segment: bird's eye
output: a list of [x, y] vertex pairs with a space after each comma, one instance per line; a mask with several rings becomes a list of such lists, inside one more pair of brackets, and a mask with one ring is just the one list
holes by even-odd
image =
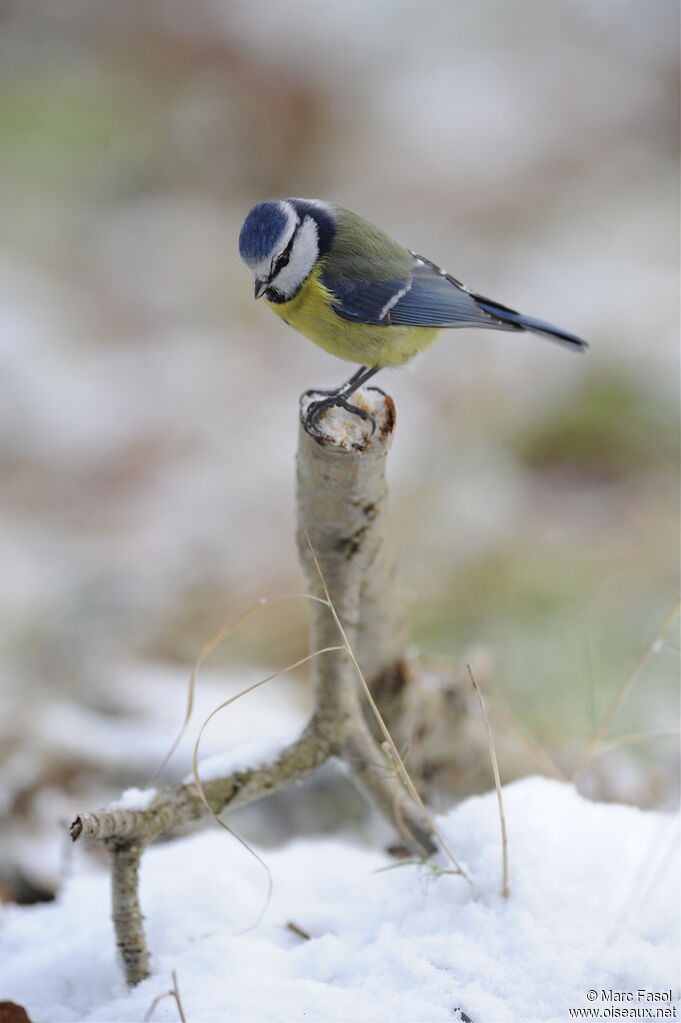
[[272, 264], [271, 277], [276, 276], [284, 267], [288, 265], [292, 251], [293, 245], [297, 234], [298, 228], [296, 228], [286, 247]]
[[272, 276], [276, 276], [288, 263], [290, 258], [290, 252], [287, 248], [276, 260], [273, 265], [272, 272]]

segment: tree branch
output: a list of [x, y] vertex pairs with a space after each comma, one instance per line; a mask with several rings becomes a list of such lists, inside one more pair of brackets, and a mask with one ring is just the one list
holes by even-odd
[[[207, 810], [193, 782], [161, 789], [145, 809], [110, 808], [95, 812], [85, 812], [77, 816], [69, 828], [72, 840], [100, 840], [116, 844], [140, 842], [145, 846], [162, 834], [206, 814]], [[218, 814], [264, 797], [303, 779], [323, 763], [330, 754], [330, 747], [313, 716], [300, 738], [284, 749], [273, 763], [264, 767], [234, 772], [228, 776], [202, 783], [206, 799], [213, 813]]]
[[[395, 419], [393, 401], [374, 387], [353, 397], [375, 417], [376, 427], [341, 409], [325, 414], [314, 436], [307, 434], [301, 422], [298, 457], [298, 546], [311, 593], [325, 599], [311, 602], [310, 649], [314, 651], [340, 645], [339, 629], [325, 596], [315, 556], [349, 645], [361, 653], [362, 665], [379, 677], [389, 664], [401, 664], [405, 635], [405, 619], [395, 581], [394, 563], [386, 538], [386, 500], [385, 463]], [[408, 793], [367, 723], [355, 668], [346, 649], [324, 652], [314, 659], [312, 670], [315, 687], [315, 711], [299, 739], [284, 749], [272, 764], [201, 783], [208, 807], [216, 814], [264, 797], [306, 777], [332, 755], [344, 760], [359, 787], [395, 826], [408, 846], [420, 858], [437, 849], [428, 817]], [[113, 921], [129, 984], [135, 984], [149, 975], [149, 960], [137, 891], [140, 856], [154, 838], [207, 812], [194, 783], [161, 789], [145, 807], [81, 813], [70, 827], [72, 840], [103, 840], [112, 854]], [[306, 398], [302, 399], [301, 415], [305, 418]]]
[[[353, 651], [363, 637], [365, 662], [360, 667], [374, 671], [404, 647], [405, 622], [397, 591], [394, 561], [387, 540], [387, 494], [385, 467], [395, 421], [393, 401], [375, 387], [356, 394], [353, 399], [373, 415], [377, 426], [373, 433], [364, 421], [337, 410], [319, 438], [300, 430], [297, 468], [298, 548], [310, 593], [325, 598], [324, 583]], [[396, 826], [407, 845], [420, 857], [435, 851], [430, 822], [412, 800], [373, 737], [363, 713], [355, 670], [347, 654], [330, 654], [316, 659], [312, 669], [318, 707], [331, 713], [333, 722], [332, 740], [334, 752], [345, 761], [359, 787]], [[311, 604], [310, 649], [319, 649], [338, 641], [338, 627], [328, 606], [316, 601]], [[373, 630], [374, 647], [370, 642], [369, 626]]]

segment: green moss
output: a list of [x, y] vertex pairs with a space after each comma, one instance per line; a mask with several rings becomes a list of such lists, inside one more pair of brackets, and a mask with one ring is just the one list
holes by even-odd
[[678, 412], [673, 406], [626, 376], [603, 372], [585, 379], [583, 387], [521, 433], [514, 446], [522, 461], [531, 468], [566, 467], [592, 475], [621, 475], [646, 467], [657, 467], [664, 463], [678, 463]]

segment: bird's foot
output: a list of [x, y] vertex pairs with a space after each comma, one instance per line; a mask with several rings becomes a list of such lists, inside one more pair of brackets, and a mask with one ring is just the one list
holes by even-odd
[[328, 394], [328, 396], [318, 401], [314, 401], [308, 406], [303, 425], [307, 432], [316, 431], [318, 421], [322, 414], [329, 409], [336, 407], [340, 407], [370, 423], [373, 435], [376, 428], [375, 418], [366, 410], [350, 403], [341, 395], [336, 392], [308, 391], [304, 394]]

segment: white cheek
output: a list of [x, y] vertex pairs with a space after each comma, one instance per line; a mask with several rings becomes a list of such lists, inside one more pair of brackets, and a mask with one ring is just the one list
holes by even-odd
[[292, 296], [309, 275], [317, 260], [319, 252], [317, 229], [316, 222], [312, 218], [306, 217], [301, 226], [294, 242], [289, 262], [272, 281], [271, 285], [287, 297]]

